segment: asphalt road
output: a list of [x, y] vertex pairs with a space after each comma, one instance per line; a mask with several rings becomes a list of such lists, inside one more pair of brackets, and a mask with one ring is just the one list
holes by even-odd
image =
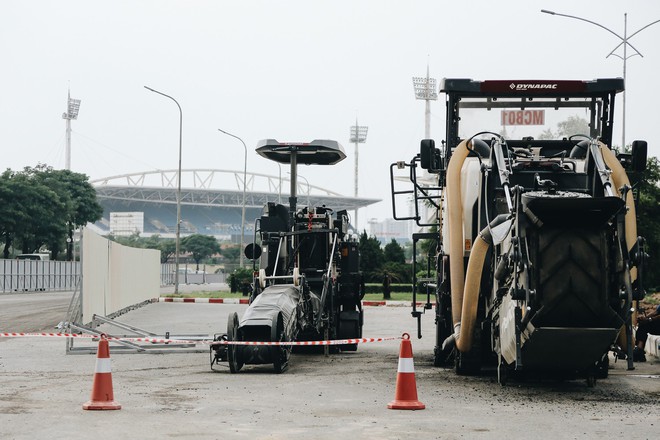
[[57, 324], [65, 318], [73, 292], [30, 292], [28, 293], [20, 293], [0, 294], [0, 331], [25, 332], [31, 332], [52, 331]]
[[[399, 349], [399, 341], [362, 344], [357, 352], [332, 355], [293, 354], [288, 371], [276, 376], [268, 366], [248, 366], [233, 376], [225, 365], [211, 372], [208, 353], [130, 354], [111, 348], [114, 395], [123, 408], [119, 411], [101, 412], [83, 411], [80, 406], [89, 399], [95, 362], [92, 355], [65, 355], [65, 340], [38, 338], [0, 338], [0, 439], [67, 438], [129, 439], [166, 438], [222, 439], [336, 439], [344, 437], [360, 438], [477, 439], [505, 438], [514, 439], [600, 438], [608, 437], [633, 439], [656, 438], [660, 421], [660, 364], [656, 358], [627, 372], [625, 362], [614, 363], [608, 379], [600, 380], [594, 388], [588, 388], [583, 381], [551, 381], [513, 382], [502, 388], [491, 374], [475, 377], [456, 376], [452, 370], [432, 367], [432, 317], [424, 315], [425, 338], [412, 340], [419, 398], [427, 407], [419, 412], [387, 410], [387, 405], [394, 397]], [[120, 316], [119, 320], [161, 334], [166, 332], [211, 334], [225, 331], [228, 313], [244, 311], [245, 305], [155, 303]], [[366, 307], [364, 337], [399, 336], [404, 332], [417, 332], [408, 308], [388, 307]], [[17, 307], [15, 299], [0, 295], [1, 331], [9, 330], [6, 308]], [[27, 296], [24, 307], [41, 316], [33, 296]], [[42, 328], [63, 320], [59, 317]]]

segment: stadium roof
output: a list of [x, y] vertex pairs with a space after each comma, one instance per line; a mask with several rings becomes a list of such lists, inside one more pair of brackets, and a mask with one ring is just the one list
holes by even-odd
[[[176, 204], [177, 170], [155, 170], [107, 177], [90, 181], [95, 188], [100, 202], [110, 200], [165, 204]], [[243, 193], [243, 172], [217, 169], [186, 169], [182, 171], [181, 190], [181, 204], [192, 206], [223, 207], [242, 207]], [[289, 192], [282, 191], [291, 185], [287, 178], [255, 173], [246, 173], [246, 208], [261, 208], [268, 202], [277, 202], [288, 205]], [[335, 209], [353, 210], [379, 202], [379, 199], [347, 197], [333, 191], [298, 181], [297, 193], [299, 205], [326, 206]], [[220, 188], [220, 184], [227, 186], [227, 182], [235, 182], [235, 188]]]

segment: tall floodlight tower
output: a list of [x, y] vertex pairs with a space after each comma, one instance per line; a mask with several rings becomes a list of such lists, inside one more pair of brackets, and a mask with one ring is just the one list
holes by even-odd
[[416, 99], [426, 101], [425, 110], [425, 139], [430, 139], [430, 116], [431, 112], [430, 107], [430, 102], [438, 99], [438, 95], [436, 91], [436, 78], [429, 78], [429, 67], [427, 63], [427, 72], [426, 77], [413, 77], [413, 83]]
[[[366, 143], [367, 134], [368, 128], [367, 126], [359, 126], [358, 122], [356, 117], [356, 124], [353, 126], [351, 126], [350, 133], [350, 142], [355, 143], [355, 168], [354, 197], [357, 198], [358, 194], [358, 143]], [[355, 213], [355, 228], [358, 229], [358, 209], [356, 206]]]
[[79, 111], [81, 100], [75, 99], [70, 98], [70, 91], [69, 89], [68, 94], [67, 112], [63, 113], [62, 118], [66, 120], [66, 140], [65, 163], [65, 169], [70, 171], [71, 167], [71, 120], [76, 120], [78, 115]]
[[[426, 77], [413, 77], [413, 85], [416, 99], [425, 101], [425, 139], [430, 139], [431, 137], [430, 129], [431, 105], [431, 101], [435, 101], [438, 99], [438, 95], [436, 91], [436, 86], [437, 82], [435, 78], [430, 78], [429, 71], [429, 66], [427, 62], [427, 68]], [[433, 214], [428, 207], [423, 207], [423, 215], [426, 219]], [[428, 172], [424, 169], [424, 178], [430, 178]]]

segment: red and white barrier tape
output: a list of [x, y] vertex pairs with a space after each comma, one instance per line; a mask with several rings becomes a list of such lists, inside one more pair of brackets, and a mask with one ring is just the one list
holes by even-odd
[[[246, 298], [198, 298], [194, 297], [190, 298], [170, 297], [159, 297], [158, 302], [175, 303], [199, 303], [222, 304], [249, 304], [249, 300]], [[412, 307], [412, 301], [406, 301], [384, 300], [380, 301], [364, 300], [362, 302], [362, 306], [377, 306], [400, 307]], [[416, 302], [417, 307], [424, 307], [426, 303], [422, 302]], [[430, 305], [435, 308], [435, 302]]]
[[[382, 342], [401, 339], [401, 337], [361, 338], [352, 339], [311, 341], [230, 341], [196, 340], [170, 339], [146, 338], [135, 337], [133, 338], [104, 336], [109, 341], [147, 342], [149, 343], [172, 344], [176, 343], [193, 344], [222, 345], [238, 345], [261, 346], [316, 346], [339, 345]], [[0, 337], [35, 337], [58, 338], [77, 338], [81, 339], [85, 338], [90, 339], [104, 337], [96, 335], [63, 333], [20, 333], [0, 332]]]
[[95, 335], [81, 334], [59, 333], [30, 333], [20, 332], [16, 333], [8, 332], [0, 332], [0, 337], [40, 337], [59, 338], [63, 337], [70, 338], [97, 338], [100, 337]]
[[401, 337], [384, 337], [379, 338], [361, 338], [353, 339], [333, 340], [311, 341], [273, 341], [269, 342], [263, 341], [215, 341], [211, 342], [211, 345], [239, 345], [262, 346], [315, 346], [338, 345], [381, 342], [401, 339]]

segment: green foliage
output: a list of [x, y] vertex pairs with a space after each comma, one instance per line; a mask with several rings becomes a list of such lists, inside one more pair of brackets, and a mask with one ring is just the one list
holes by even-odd
[[379, 273], [381, 281], [385, 275], [389, 275], [392, 281], [392, 282], [403, 283], [412, 281], [411, 272], [411, 264], [403, 263], [389, 262], [385, 262], [377, 273]]
[[360, 256], [360, 269], [364, 275], [367, 281], [379, 281], [382, 276], [381, 267], [385, 261], [383, 251], [380, 246], [380, 242], [375, 237], [368, 237], [368, 236], [365, 230], [360, 236], [359, 244]]
[[137, 232], [129, 236], [117, 236], [109, 235], [107, 238], [113, 241], [126, 246], [138, 248], [153, 249], [160, 251], [160, 263], [167, 263], [171, 257], [174, 256], [176, 247], [176, 240], [169, 238], [163, 238], [158, 235], [157, 234], [149, 237], [141, 237]]
[[137, 248], [150, 248], [146, 244], [146, 239], [140, 237], [139, 231], [127, 236], [115, 236], [111, 234], [107, 238], [110, 240], [125, 246]]
[[252, 269], [248, 268], [237, 268], [228, 276], [227, 281], [230, 286], [231, 292], [235, 292], [241, 289], [241, 285], [242, 286], [246, 284], [251, 284], [253, 280], [253, 274]]
[[184, 238], [181, 242], [182, 251], [190, 252], [197, 266], [197, 270], [199, 270], [199, 265], [200, 261], [207, 258], [216, 253], [220, 252], [220, 245], [214, 237], [206, 235], [194, 234]]
[[660, 163], [657, 157], [650, 157], [647, 164], [647, 169], [643, 174], [639, 187], [639, 199], [636, 207], [638, 227], [638, 234], [646, 239], [646, 251], [650, 256], [644, 276], [644, 283], [647, 290], [657, 289], [660, 285], [660, 267], [657, 263], [660, 257], [660, 186]]
[[[418, 254], [417, 256], [418, 266], [425, 266], [430, 258], [433, 262], [433, 259], [437, 252], [438, 243], [438, 239], [424, 239], [419, 242], [417, 249]], [[434, 233], [438, 233], [438, 225], [434, 224], [429, 228], [429, 232]]]
[[386, 245], [384, 249], [384, 257], [385, 261], [389, 262], [398, 263], [405, 263], [405, 256], [403, 248], [399, 244], [395, 239], [392, 239], [391, 242]]
[[66, 247], [68, 258], [72, 258], [71, 247], [66, 246], [66, 239], [72, 239], [73, 231], [84, 224], [98, 220], [102, 215], [102, 209], [96, 199], [96, 192], [89, 182], [87, 176], [67, 170], [56, 170], [45, 165], [39, 165], [34, 168], [27, 167], [21, 172], [6, 170], [0, 177], [0, 192], [3, 201], [0, 208], [0, 235], [4, 241], [3, 257], [8, 258], [12, 247], [27, 253], [37, 252], [45, 248], [51, 251], [51, 259], [57, 259], [58, 253]]
[[239, 258], [241, 254], [240, 245], [234, 245], [230, 246], [222, 247], [221, 252], [225, 266], [226, 267], [237, 267], [240, 263]]
[[175, 255], [176, 251], [176, 241], [173, 239], [162, 239], [155, 245], [157, 246], [153, 249], [157, 249], [161, 251], [160, 258], [162, 263], [166, 263], [169, 259]]

